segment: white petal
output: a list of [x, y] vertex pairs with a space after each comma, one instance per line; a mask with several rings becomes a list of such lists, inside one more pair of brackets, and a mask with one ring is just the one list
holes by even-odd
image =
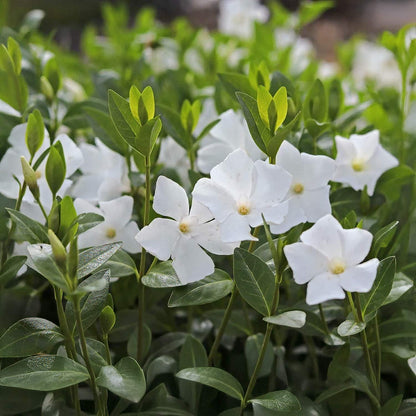
[[306, 303], [310, 305], [318, 304], [324, 302], [328, 300], [337, 299], [345, 299], [345, 294], [340, 285], [338, 277], [334, 277], [331, 273], [324, 273], [314, 278], [308, 283], [307, 290]]
[[214, 220], [209, 222], [195, 226], [195, 231], [192, 235], [192, 238], [201, 246], [208, 251], [214, 254], [221, 255], [228, 255], [233, 254], [235, 248], [239, 246], [240, 242], [237, 242], [233, 244], [229, 243], [225, 243], [221, 241], [220, 230], [219, 223]]
[[284, 201], [284, 202], [258, 209], [253, 209], [251, 213], [247, 216], [249, 220], [249, 224], [253, 227], [255, 227], [263, 225], [262, 213], [266, 222], [270, 224], [279, 224], [283, 223], [287, 215], [288, 215], [289, 205], [288, 201]]
[[339, 275], [340, 284], [344, 290], [351, 292], [357, 292], [364, 293], [370, 291], [375, 279], [377, 274], [377, 270], [379, 263], [379, 259], [371, 259], [371, 260], [353, 267], [347, 268], [345, 272]]
[[199, 171], [203, 173], [208, 174], [212, 169], [215, 166], [222, 162], [234, 149], [227, 143], [218, 142], [200, 148], [197, 153], [197, 166]]
[[307, 189], [314, 189], [322, 187], [328, 184], [329, 180], [331, 180], [335, 171], [335, 161], [327, 156], [319, 155], [310, 155], [302, 152], [301, 156], [304, 169], [304, 174], [302, 178], [302, 185]]
[[100, 201], [107, 201], [111, 200], [120, 196], [123, 191], [123, 185], [121, 181], [118, 177], [109, 177], [100, 179], [103, 180], [97, 190], [97, 199]]
[[133, 207], [134, 202], [132, 197], [127, 195], [109, 201], [99, 202], [100, 209], [103, 211], [104, 216], [108, 222], [112, 224], [114, 228], [119, 229], [125, 226], [130, 220], [132, 215]]
[[26, 201], [23, 200], [21, 205], [20, 212], [32, 219], [39, 222], [43, 225], [45, 223], [45, 219], [40, 208], [38, 204], [34, 202], [30, 202]]
[[74, 206], [76, 211], [78, 215], [82, 213], [86, 213], [90, 212], [95, 213], [103, 216], [103, 212], [98, 208], [89, 202], [83, 199], [79, 198], [76, 198], [74, 202]]
[[138, 253], [141, 248], [137, 241], [135, 237], [139, 231], [139, 229], [136, 223], [132, 221], [120, 230], [117, 230], [116, 237], [115, 237], [117, 241], [123, 241], [123, 246], [122, 248], [128, 252], [133, 253]]
[[65, 134], [60, 134], [56, 139], [56, 141], [60, 141], [62, 145], [64, 153], [66, 164], [66, 177], [70, 177], [76, 170], [80, 168], [84, 161], [83, 156], [81, 151], [75, 143]]
[[338, 258], [342, 258], [342, 246], [339, 232], [342, 228], [338, 221], [331, 215], [326, 215], [320, 219], [308, 230], [302, 233], [300, 239], [305, 243], [317, 249], [329, 259]]
[[150, 253], [162, 261], [169, 259], [181, 234], [179, 230], [177, 222], [169, 219], [161, 218], [155, 218], [150, 224], [139, 231], [135, 238], [138, 243]]
[[103, 222], [94, 227], [79, 235], [78, 240], [78, 244], [79, 248], [87, 248], [105, 244], [114, 242], [120, 240], [114, 239], [109, 239], [106, 234], [108, 228], [107, 223]]
[[295, 180], [299, 179], [304, 177], [304, 170], [300, 152], [297, 148], [285, 140], [282, 143], [276, 155], [276, 164], [284, 169], [291, 174]]
[[324, 216], [331, 213], [331, 206], [329, 198], [330, 185], [326, 185], [326, 186], [312, 190], [306, 190], [300, 195], [298, 200], [300, 204], [305, 215], [307, 221], [312, 223], [317, 221]]
[[159, 176], [157, 180], [153, 205], [153, 209], [158, 213], [164, 216], [170, 217], [180, 222], [180, 220], [189, 214], [189, 204], [187, 195], [184, 189], [179, 184], [164, 176]]
[[343, 249], [343, 258], [347, 265], [348, 266], [354, 266], [360, 263], [366, 257], [370, 250], [373, 237], [369, 231], [357, 228], [353, 228], [355, 229], [350, 229], [339, 231]]
[[258, 239], [254, 237], [250, 234], [251, 229], [246, 216], [240, 215], [235, 213], [230, 215], [227, 219], [220, 224], [220, 230], [221, 240], [227, 243], [231, 243], [248, 240], [257, 241]]
[[372, 172], [367, 170], [357, 172], [352, 168], [351, 164], [338, 164], [336, 168], [333, 178], [333, 182], [334, 181], [346, 184], [350, 186], [355, 190], [362, 190], [367, 184], [368, 194], [371, 196], [374, 190], [375, 185], [378, 178], [379, 177]]
[[285, 232], [289, 230], [293, 227], [299, 224], [307, 221], [304, 211], [302, 208], [298, 198], [295, 196], [288, 199], [287, 204], [287, 213], [284, 218], [282, 222], [278, 223], [268, 220], [270, 227], [271, 232], [274, 234], [280, 234]]
[[239, 147], [242, 147], [243, 143], [243, 139], [245, 132], [243, 126], [243, 121], [241, 116], [240, 116], [232, 110], [228, 110], [219, 116], [220, 122], [211, 129], [210, 134], [224, 143], [229, 143], [232, 150], [234, 150]]
[[198, 218], [199, 222], [200, 223], [204, 223], [209, 221], [213, 219], [213, 215], [209, 209], [207, 207], [196, 200], [193, 200], [189, 215], [193, 217], [194, 217]]
[[97, 201], [97, 190], [101, 185], [103, 181], [102, 176], [96, 175], [82, 175], [77, 181], [71, 190], [71, 194], [76, 197], [81, 198], [92, 201]]
[[269, 163], [262, 161], [255, 161], [255, 185], [251, 197], [252, 203], [258, 206], [269, 206], [282, 201], [288, 192], [292, 182], [292, 175], [279, 166], [271, 165]]
[[337, 152], [336, 161], [335, 159], [336, 164], [351, 164], [352, 160], [357, 156], [357, 151], [355, 147], [353, 142], [346, 138], [339, 136], [335, 136]]
[[213, 168], [210, 173], [212, 181], [226, 189], [236, 200], [240, 199], [242, 197], [247, 197], [252, 193], [253, 173], [254, 164], [245, 151], [241, 149], [237, 149], [227, 156], [227, 158], [221, 163]]
[[85, 174], [97, 174], [101, 176], [104, 176], [102, 171], [105, 160], [103, 160], [103, 156], [97, 147], [90, 144], [85, 143], [81, 143], [79, 147], [83, 155], [83, 163], [79, 169]]
[[362, 135], [357, 135], [355, 134], [351, 135], [350, 140], [354, 145], [357, 151], [357, 156], [367, 161], [373, 156], [379, 146], [379, 130], [374, 130]]
[[192, 195], [194, 200], [197, 201], [208, 208], [216, 219], [220, 222], [224, 221], [230, 214], [237, 212], [237, 208], [236, 203], [232, 196], [228, 193], [226, 189], [216, 184], [212, 180], [205, 178], [201, 178], [195, 185]]
[[301, 284], [306, 283], [318, 275], [322, 274], [328, 270], [328, 259], [321, 253], [313, 247], [303, 243], [293, 243], [284, 247], [284, 253], [293, 272], [293, 276], [296, 283]]
[[172, 254], [172, 258], [173, 260], [172, 265], [176, 272], [181, 282], [185, 284], [200, 280], [214, 272], [214, 262], [194, 240], [189, 238], [180, 238]]

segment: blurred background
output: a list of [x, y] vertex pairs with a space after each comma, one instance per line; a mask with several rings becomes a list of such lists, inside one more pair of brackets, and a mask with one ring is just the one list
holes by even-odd
[[[64, 47], [75, 51], [79, 50], [81, 31], [90, 23], [99, 25], [101, 17], [101, 7], [103, 3], [124, 4], [128, 7], [133, 18], [138, 10], [146, 5], [156, 8], [158, 19], [164, 22], [168, 22], [179, 16], [186, 16], [194, 26], [212, 29], [216, 27], [220, 0], [105, 0], [23, 0], [0, 0], [0, 23], [13, 27], [18, 25], [26, 13], [33, 9], [42, 9], [47, 13], [40, 29], [46, 33], [53, 33], [54, 38]], [[416, 23], [416, 0], [336, 0], [334, 8], [328, 11], [317, 21], [309, 25], [304, 29], [303, 36], [310, 38], [317, 48], [319, 57], [324, 59], [331, 60], [335, 59], [335, 45], [341, 41], [349, 38], [356, 33], [363, 33], [370, 37], [375, 37], [385, 30], [395, 31], [407, 23]], [[299, 5], [300, 0], [279, 0], [288, 10], [295, 11]], [[262, 3], [271, 3], [275, 0], [269, 0]]]

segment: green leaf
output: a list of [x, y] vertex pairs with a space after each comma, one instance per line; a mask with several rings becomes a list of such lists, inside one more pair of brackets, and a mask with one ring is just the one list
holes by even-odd
[[293, 310], [291, 311], [283, 312], [283, 313], [273, 316], [263, 318], [264, 321], [277, 325], [289, 327], [294, 328], [301, 328], [305, 325], [306, 319], [306, 312], [297, 310]]
[[35, 354], [48, 352], [58, 343], [63, 341], [64, 339], [59, 327], [51, 322], [41, 318], [25, 318], [12, 325], [0, 338], [0, 357], [24, 357]]
[[25, 263], [27, 258], [26, 256], [14, 256], [7, 259], [0, 271], [0, 286], [4, 286], [8, 282], [15, 277], [17, 273], [20, 269]]
[[219, 73], [218, 77], [228, 93], [232, 99], [236, 100], [236, 93], [241, 92], [246, 94], [252, 97], [256, 97], [256, 91], [251, 85], [247, 76], [237, 73]]
[[175, 359], [167, 355], [162, 356], [158, 357], [151, 362], [148, 367], [146, 375], [147, 384], [150, 386], [157, 376], [164, 374], [172, 374], [177, 372], [177, 363]]
[[43, 142], [44, 138], [45, 128], [41, 114], [36, 108], [29, 116], [27, 125], [26, 134], [25, 138], [27, 147], [32, 158], [40, 148]]
[[322, 82], [317, 78], [308, 92], [307, 96], [306, 96], [303, 108], [304, 118], [306, 121], [310, 119], [315, 120], [315, 122], [322, 123], [324, 122], [327, 116], [328, 108], [328, 104], [324, 86]]
[[30, 357], [20, 361], [0, 371], [0, 385], [2, 386], [22, 388], [27, 390], [52, 391], [78, 384], [89, 379], [88, 372], [86, 368], [72, 360], [65, 357], [44, 355]]
[[43, 71], [43, 75], [46, 77], [53, 89], [55, 94], [59, 91], [60, 88], [62, 83], [61, 79], [61, 75], [58, 67], [57, 60], [54, 58], [50, 58], [46, 63]]
[[226, 272], [219, 269], [216, 269], [214, 273], [199, 281], [174, 289], [169, 299], [168, 306], [171, 307], [202, 305], [214, 302], [228, 295], [232, 290], [234, 286], [234, 283]]
[[84, 277], [93, 272], [106, 263], [107, 260], [111, 258], [114, 254], [116, 252], [121, 248], [122, 244], [121, 242], [115, 242], [96, 247], [91, 248], [81, 252], [79, 255], [78, 276], [80, 279]]
[[151, 349], [151, 353], [147, 359], [146, 364], [145, 362], [145, 367], [156, 357], [163, 355], [175, 350], [183, 345], [187, 338], [188, 334], [181, 332], [171, 332], [173, 333], [168, 333], [156, 339], [152, 344]]
[[38, 272], [52, 284], [57, 286], [62, 289], [66, 293], [69, 289], [66, 280], [60, 269], [54, 260], [51, 246], [47, 244], [36, 244], [28, 246], [28, 252], [33, 264], [29, 266]]
[[98, 386], [106, 388], [113, 393], [134, 403], [138, 403], [144, 395], [146, 391], [146, 383], [143, 371], [137, 362], [132, 357], [124, 357], [114, 366], [106, 366], [102, 368], [97, 381]]
[[243, 399], [243, 389], [240, 383], [232, 375], [221, 369], [212, 367], [198, 367], [194, 368], [183, 369], [175, 375], [181, 379], [197, 382], [214, 388], [236, 399], [241, 400]]
[[391, 398], [388, 402], [384, 404], [380, 411], [379, 415], [382, 416], [395, 416], [399, 410], [402, 401], [403, 395], [402, 393]]
[[164, 261], [151, 268], [147, 273], [147, 274], [143, 276], [141, 280], [144, 285], [149, 287], [156, 288], [162, 288], [182, 286], [183, 285], [180, 281], [175, 272], [172, 266], [172, 261]]
[[104, 221], [104, 217], [98, 214], [94, 213], [82, 213], [74, 218], [70, 224], [67, 233], [64, 235], [63, 240], [64, 243], [68, 242], [69, 243], [74, 237], [79, 235], [94, 227]]
[[380, 262], [377, 272], [377, 276], [370, 292], [362, 294], [360, 294], [360, 298], [362, 309], [364, 315], [369, 315], [378, 310], [383, 304], [390, 292], [392, 288], [396, 265], [395, 258], [393, 257], [388, 257]]
[[[247, 366], [247, 370], [248, 374], [252, 374], [257, 363], [258, 358], [261, 350], [262, 344], [264, 341], [264, 334], [258, 333], [260, 334], [251, 335], [247, 338], [245, 343], [244, 350]], [[270, 341], [267, 345], [262, 365], [258, 373], [258, 378], [263, 377], [269, 375], [273, 366], [274, 356], [273, 347]]]
[[275, 279], [273, 274], [265, 262], [258, 257], [244, 249], [238, 248], [234, 252], [234, 276], [239, 292], [245, 301], [257, 311], [264, 316], [270, 316], [275, 286]]
[[367, 323], [363, 322], [356, 322], [353, 320], [346, 320], [340, 324], [337, 329], [338, 334], [343, 337], [351, 336], [361, 332], [365, 329]]
[[254, 141], [259, 148], [261, 150], [265, 153], [267, 153], [266, 145], [270, 139], [271, 135], [269, 130], [263, 122], [258, 111], [256, 99], [247, 94], [241, 92], [237, 92], [236, 95], [239, 102], [242, 108], [249, 130]]
[[[179, 369], [202, 367], [208, 367], [208, 360], [206, 350], [199, 340], [190, 335], [186, 339], [181, 349], [179, 357]], [[201, 387], [191, 382], [180, 380], [179, 385], [180, 394], [189, 404], [191, 409], [196, 414], [198, 410], [197, 405], [198, 405], [201, 392]]]
[[46, 163], [45, 172], [46, 179], [50, 189], [53, 195], [57, 193], [61, 187], [65, 179], [66, 173], [66, 168], [65, 159], [59, 149], [60, 142], [58, 142], [49, 149], [49, 155]]
[[186, 150], [189, 150], [192, 146], [192, 142], [191, 138], [189, 134], [185, 129], [182, 124], [180, 114], [175, 111], [171, 108], [165, 105], [157, 104], [157, 110], [160, 114], [163, 124], [163, 126], [167, 133], [182, 147]]
[[116, 278], [128, 276], [133, 275], [137, 272], [137, 269], [134, 261], [131, 256], [122, 250], [118, 250], [110, 257], [102, 267], [103, 268], [110, 270], [112, 278]]
[[329, 399], [347, 390], [354, 389], [354, 383], [352, 381], [344, 383], [335, 385], [324, 391], [314, 400], [318, 403], [320, 403]]
[[[386, 299], [384, 300], [383, 305], [386, 305], [390, 303], [394, 302], [398, 299], [411, 288], [413, 287], [413, 281], [404, 274], [400, 272], [395, 274], [393, 281], [392, 288]], [[1, 277], [0, 280], [1, 282]]]
[[384, 173], [379, 179], [377, 183], [375, 192], [380, 193], [384, 195], [388, 201], [393, 201], [398, 200], [401, 196], [401, 189], [403, 185], [411, 183], [413, 180], [415, 175], [415, 171], [408, 166], [404, 165], [400, 165], [389, 170]]
[[382, 228], [375, 234], [373, 241], [372, 246], [369, 257], [374, 258], [372, 257], [377, 257], [378, 253], [379, 253], [380, 249], [385, 248], [389, 245], [395, 234], [399, 223], [398, 221], [393, 221], [393, 222]]
[[40, 243], [44, 243], [49, 242], [47, 231], [46, 227], [37, 222], [18, 211], [14, 210], [15, 209], [5, 208], [9, 214], [11, 219], [16, 225], [15, 236], [16, 240], [21, 241], [26, 241], [31, 244]]
[[141, 126], [137, 133], [137, 136], [134, 143], [135, 144], [131, 146], [142, 155], [145, 156], [150, 156], [160, 132], [162, 127], [162, 123], [159, 117], [157, 117], [148, 121], [148, 122]]
[[250, 400], [248, 401], [253, 404], [257, 404], [265, 408], [278, 412], [293, 412], [301, 410], [301, 406], [296, 396], [292, 393], [286, 390], [282, 390], [268, 393]]
[[309, 2], [301, 3], [299, 10], [299, 27], [302, 27], [316, 19], [327, 10], [334, 6], [334, 1], [315, 1], [310, 3]]
[[8, 387], [0, 387], [0, 401], [2, 408], [2, 416], [13, 415], [23, 415], [32, 410], [41, 408], [43, 402], [45, 397], [45, 393], [36, 391], [25, 390]]

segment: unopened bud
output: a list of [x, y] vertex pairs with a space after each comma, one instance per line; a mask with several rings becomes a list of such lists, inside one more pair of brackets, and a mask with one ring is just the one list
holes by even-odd
[[62, 243], [59, 239], [51, 229], [48, 230], [48, 235], [54, 257], [55, 260], [57, 264], [62, 271], [66, 272], [66, 265], [67, 255], [66, 250]]
[[111, 331], [114, 326], [116, 321], [116, 317], [114, 312], [111, 306], [107, 305], [102, 310], [99, 318], [102, 331], [106, 335]]
[[24, 156], [21, 156], [20, 161], [21, 159], [21, 164], [25, 183], [26, 183], [30, 190], [36, 200], [39, 199], [39, 186], [38, 188], [36, 173], [27, 161]]

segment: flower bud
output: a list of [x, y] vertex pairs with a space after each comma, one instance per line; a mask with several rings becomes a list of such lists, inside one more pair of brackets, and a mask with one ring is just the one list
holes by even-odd
[[39, 186], [38, 188], [36, 173], [27, 161], [24, 156], [21, 156], [20, 161], [21, 159], [21, 164], [25, 183], [26, 183], [30, 190], [36, 200], [39, 199]]
[[114, 326], [116, 321], [116, 317], [114, 312], [110, 305], [106, 305], [102, 310], [99, 318], [101, 327], [102, 330], [104, 335], [108, 335]]
[[51, 229], [48, 230], [48, 235], [54, 257], [55, 260], [60, 269], [65, 273], [66, 273], [66, 265], [67, 255], [65, 247], [63, 245], [59, 239]]

